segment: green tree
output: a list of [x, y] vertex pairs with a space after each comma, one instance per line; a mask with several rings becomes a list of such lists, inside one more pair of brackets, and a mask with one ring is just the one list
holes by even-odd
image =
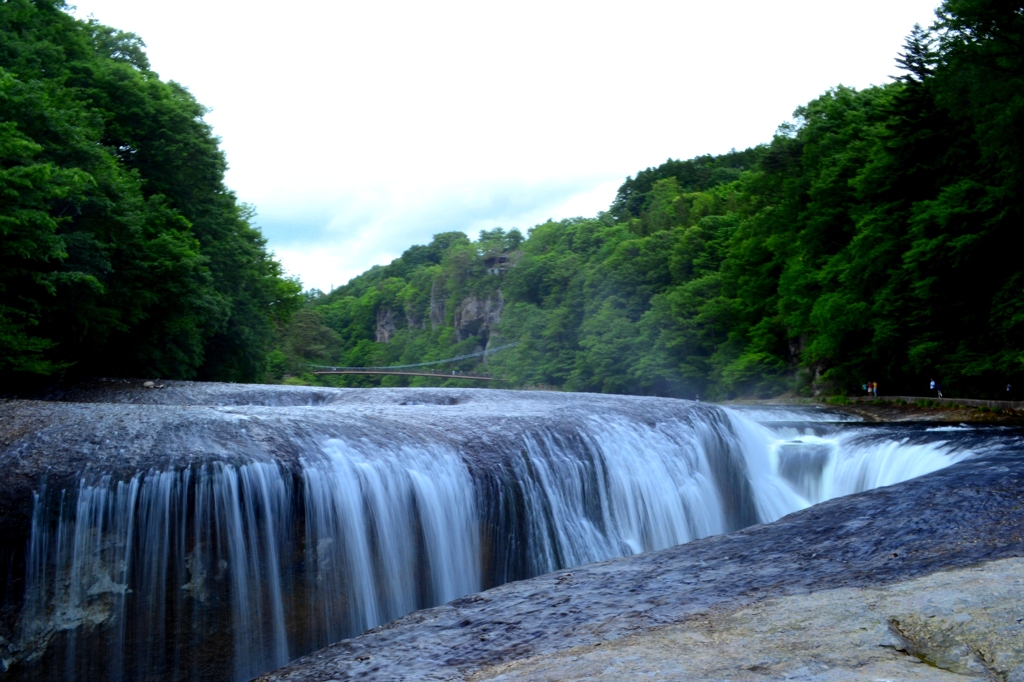
[[251, 222], [252, 214], [223, 186], [224, 158], [203, 116], [205, 111], [182, 86], [161, 81], [150, 69], [139, 37], [67, 15], [64, 3], [45, 0], [10, 0], [0, 4], [0, 192], [4, 198], [0, 213], [0, 371], [9, 378], [45, 375], [60, 370], [82, 373], [246, 380], [261, 380], [275, 332], [301, 304], [299, 283], [285, 278]]

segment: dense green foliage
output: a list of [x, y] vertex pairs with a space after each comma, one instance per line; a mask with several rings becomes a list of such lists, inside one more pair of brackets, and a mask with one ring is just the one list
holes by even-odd
[[180, 84], [163, 82], [151, 71], [140, 38], [91, 22], [73, 20], [60, 0], [3, 0], [0, 4], [0, 374], [7, 379], [66, 372], [254, 381], [264, 377], [267, 352], [277, 328], [301, 303], [298, 284], [283, 277], [258, 231], [250, 225], [251, 211], [223, 186], [225, 159], [203, 117], [205, 110]]
[[[478, 241], [472, 243], [462, 231], [437, 234], [428, 246], [414, 246], [387, 266], [377, 266], [327, 295], [317, 291], [308, 294], [308, 302], [283, 332], [279, 346], [271, 355], [271, 379], [280, 379], [286, 374], [303, 374], [308, 363], [366, 367], [417, 363], [472, 353], [486, 345], [492, 333], [485, 309], [498, 310], [504, 304], [501, 295], [502, 276], [487, 272], [506, 271], [511, 264], [498, 261], [516, 255], [524, 239], [520, 231], [496, 229], [482, 232]], [[346, 385], [406, 385], [407, 379], [396, 377], [350, 377]], [[479, 361], [471, 360], [444, 368], [473, 369]]]
[[[933, 377], [960, 395], [1003, 395], [1007, 382], [1024, 383], [1024, 265], [1017, 235], [1024, 224], [1024, 11], [1019, 3], [991, 0], [946, 0], [931, 29], [915, 28], [898, 60], [903, 75], [891, 84], [860, 91], [840, 86], [795, 111], [795, 123], [782, 126], [771, 143], [751, 150], [665, 163], [626, 180], [608, 214], [536, 225], [522, 243], [500, 231], [484, 232], [476, 243], [457, 233], [438, 235], [430, 245], [413, 247], [390, 265], [374, 268], [330, 295], [312, 295], [274, 352], [276, 376], [302, 373], [306, 362], [360, 366], [400, 364], [454, 356], [500, 342], [518, 341], [516, 348], [491, 356], [486, 367], [512, 386], [682, 396], [772, 395], [787, 391], [856, 392], [867, 381], [879, 381], [883, 393], [921, 394]], [[489, 323], [476, 313], [489, 306], [502, 308], [500, 324]], [[359, 384], [405, 384], [406, 378], [363, 378]], [[509, 259], [507, 271], [487, 274], [499, 253]]]

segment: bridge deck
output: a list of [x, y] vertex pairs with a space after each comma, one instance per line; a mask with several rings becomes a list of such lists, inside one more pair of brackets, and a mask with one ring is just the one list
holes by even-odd
[[419, 376], [452, 379], [463, 379], [485, 381], [490, 381], [495, 379], [494, 377], [485, 375], [460, 373], [456, 374], [448, 373], [432, 372], [395, 371], [373, 370], [319, 370], [312, 373], [316, 375], [360, 374], [383, 375]]

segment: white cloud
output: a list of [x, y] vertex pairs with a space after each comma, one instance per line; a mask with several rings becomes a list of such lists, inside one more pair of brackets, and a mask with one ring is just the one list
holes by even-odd
[[414, 243], [426, 243], [434, 233], [459, 230], [475, 237], [479, 230], [497, 227], [526, 229], [547, 219], [594, 214], [607, 208], [621, 183], [620, 179], [602, 182], [585, 178], [575, 182], [553, 182], [536, 185], [515, 184], [511, 181], [490, 186], [479, 184], [445, 188], [438, 192], [411, 192], [402, 196], [351, 196], [334, 210], [324, 213], [330, 217], [321, 221], [317, 215], [290, 214], [286, 204], [270, 214], [262, 211], [256, 220], [270, 240], [287, 271], [301, 276], [306, 286], [328, 290], [332, 285], [339, 285], [373, 265], [389, 262]]
[[860, 87], [883, 82], [896, 70], [893, 59], [914, 22], [930, 23], [935, 0], [793, 0], [717, 3], [677, 2], [394, 2], [366, 3], [311, 0], [286, 10], [215, 0], [180, 0], [174, 4], [120, 0], [79, 0], [77, 13], [143, 36], [155, 71], [187, 85], [213, 112], [208, 115], [232, 164], [226, 179], [242, 200], [255, 204], [271, 246], [308, 286], [328, 287], [445, 229], [476, 230], [494, 225], [528, 227], [530, 222], [605, 209], [625, 176], [664, 161], [764, 143], [796, 107], [839, 83]]

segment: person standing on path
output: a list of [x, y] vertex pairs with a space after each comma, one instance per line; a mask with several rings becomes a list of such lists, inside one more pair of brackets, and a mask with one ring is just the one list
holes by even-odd
[[930, 382], [930, 386], [929, 390], [932, 391], [936, 391], [936, 382], [933, 377]]

